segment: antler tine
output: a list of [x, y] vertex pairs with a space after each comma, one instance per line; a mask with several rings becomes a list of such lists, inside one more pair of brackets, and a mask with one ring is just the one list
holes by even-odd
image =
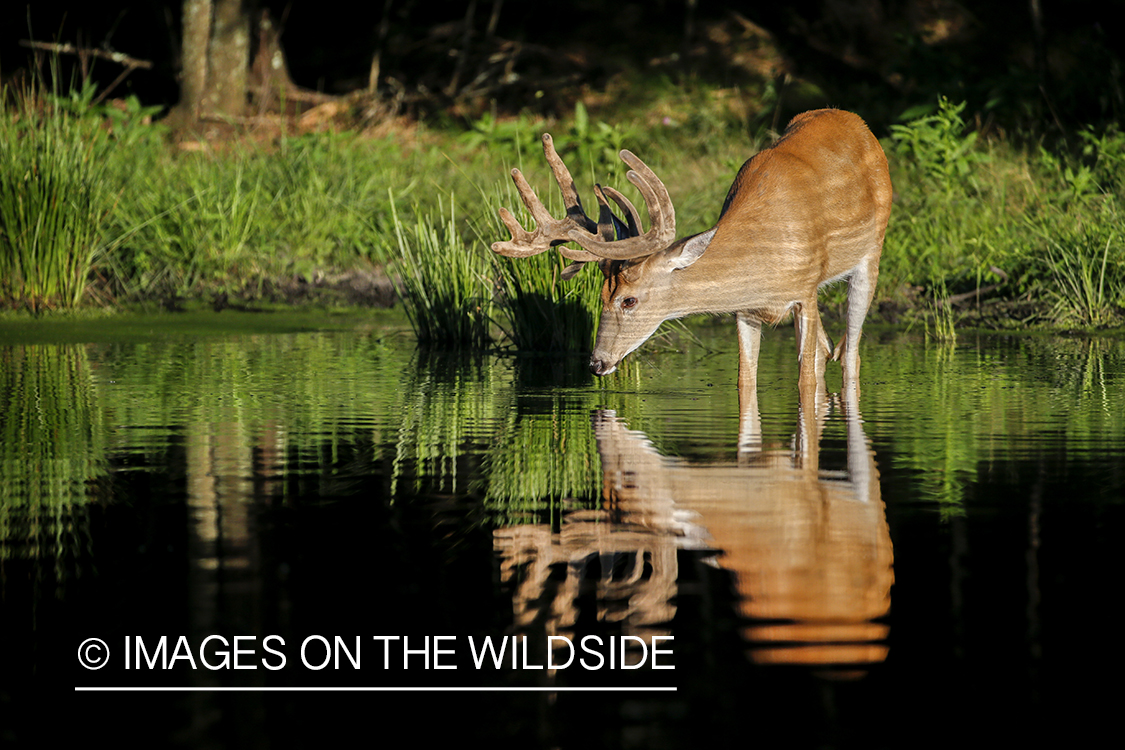
[[542, 136], [545, 157], [559, 186], [566, 212], [567, 217], [589, 233], [595, 233], [598, 227], [585, 213], [571, 174], [553, 145], [553, 139], [548, 132]]
[[666, 188], [662, 182], [648, 166], [628, 150], [623, 150], [619, 153], [623, 161], [632, 168], [627, 174], [627, 178], [640, 190], [645, 200], [649, 215], [651, 226], [648, 232], [639, 235], [639, 214], [636, 209], [623, 195], [612, 189], [607, 193], [625, 212], [635, 234], [626, 239], [614, 241], [608, 241], [601, 237], [594, 237], [572, 230], [567, 236], [589, 252], [602, 258], [622, 260], [640, 257], [654, 253], [670, 245], [675, 238], [675, 218], [674, 207]]
[[[531, 214], [536, 224], [534, 232], [527, 231], [507, 209], [500, 208], [501, 219], [512, 235], [512, 240], [492, 243], [492, 250], [507, 257], [520, 258], [533, 256], [570, 240], [569, 232], [574, 231], [596, 238], [597, 225], [584, 213], [572, 176], [553, 146], [553, 140], [549, 134], [543, 134], [544, 153], [561, 191], [567, 215], [562, 219], [554, 219], [519, 170], [513, 169], [511, 174], [521, 200]], [[570, 260], [585, 262], [600, 260], [598, 256], [579, 250], [560, 248], [560, 252]]]
[[639, 212], [629, 199], [612, 187], [603, 187], [599, 185], [598, 187], [602, 192], [616, 203], [623, 212], [626, 218], [627, 226], [627, 233], [618, 234], [619, 237], [625, 236], [632, 237], [640, 235], [641, 220]]
[[[619, 193], [611, 188], [604, 188], [596, 183], [594, 189], [599, 205], [599, 217], [596, 236], [606, 242], [612, 242], [616, 237], [632, 236], [636, 235], [636, 209]], [[567, 280], [575, 276], [587, 262], [595, 262], [603, 259], [584, 250], [576, 250], [560, 247], [560, 254], [574, 261], [562, 271], [561, 278]], [[628, 227], [615, 216], [606, 199], [608, 193], [614, 194], [614, 199], [623, 210], [632, 209]]]

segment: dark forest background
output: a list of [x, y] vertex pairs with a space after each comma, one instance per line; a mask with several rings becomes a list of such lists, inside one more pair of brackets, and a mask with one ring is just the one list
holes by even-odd
[[[611, 106], [615, 95], [643, 104], [646, 82], [657, 80], [741, 88], [774, 110], [774, 118], [824, 103], [862, 111], [874, 125], [883, 125], [941, 95], [969, 102], [969, 111], [981, 124], [1037, 132], [1120, 120], [1125, 110], [1122, 69], [1121, 17], [1125, 16], [1125, 0], [994, 0], [964, 4], [949, 0], [794, 0], [785, 3], [672, 0], [609, 3], [593, 0], [553, 3], [500, 0], [373, 0], [363, 3], [322, 0], [262, 0], [238, 3], [250, 26], [251, 61], [267, 39], [257, 27], [264, 16], [277, 29], [293, 91], [340, 95], [364, 90], [404, 116], [470, 118], [488, 110], [553, 115], [571, 111], [576, 100]], [[143, 103], [173, 108], [181, 98], [184, 4], [176, 0], [23, 3], [9, 0], [0, 12], [0, 72], [7, 81], [35, 68], [34, 53], [22, 41], [72, 44], [79, 48], [121, 52], [152, 67], [135, 67], [119, 82], [124, 66], [109, 60], [60, 55], [63, 76], [85, 72], [113, 97], [136, 95]]]

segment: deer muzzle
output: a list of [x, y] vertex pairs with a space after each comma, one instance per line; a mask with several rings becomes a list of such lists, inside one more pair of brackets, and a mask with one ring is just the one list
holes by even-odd
[[592, 356], [590, 362], [590, 372], [598, 377], [610, 374], [616, 370], [616, 363], [608, 363], [604, 360], [596, 356]]

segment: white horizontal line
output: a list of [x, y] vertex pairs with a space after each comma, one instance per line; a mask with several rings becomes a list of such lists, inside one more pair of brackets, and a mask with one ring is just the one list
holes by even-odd
[[679, 689], [673, 686], [663, 687], [437, 687], [262, 687], [195, 687], [179, 686], [175, 687], [153, 686], [120, 687], [116, 686], [85, 686], [75, 688], [75, 692], [546, 692], [550, 693], [567, 692], [675, 692]]

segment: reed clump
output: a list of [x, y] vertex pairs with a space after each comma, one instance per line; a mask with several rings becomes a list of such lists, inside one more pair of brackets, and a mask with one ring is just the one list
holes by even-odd
[[455, 347], [485, 348], [489, 345], [493, 305], [488, 261], [479, 248], [461, 239], [455, 206], [452, 201], [447, 211], [442, 210], [437, 220], [415, 208], [415, 222], [408, 224], [399, 217], [392, 195], [391, 204], [397, 254], [393, 267], [398, 283], [399, 295], [405, 302], [405, 309], [420, 344]]
[[84, 298], [90, 275], [105, 247], [112, 196], [104, 187], [106, 161], [113, 147], [107, 134], [93, 122], [63, 115], [55, 99], [30, 93], [17, 97], [15, 104], [6, 103], [6, 97], [0, 96], [0, 300], [35, 311], [59, 307], [74, 307]]

